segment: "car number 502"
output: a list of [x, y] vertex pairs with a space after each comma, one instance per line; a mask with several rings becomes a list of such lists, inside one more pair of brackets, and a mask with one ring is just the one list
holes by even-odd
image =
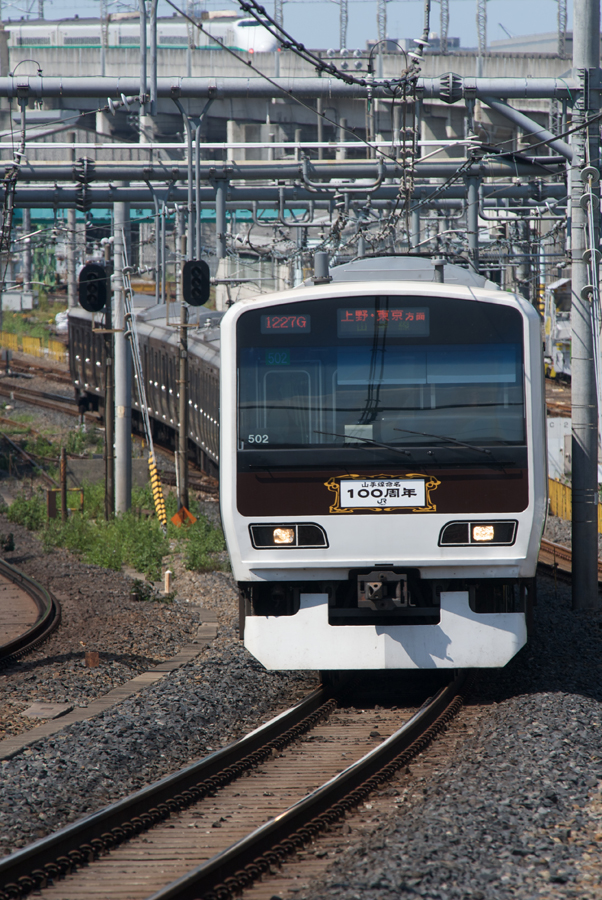
[[248, 437], [248, 443], [267, 443], [270, 441], [267, 434], [262, 435], [260, 434], [255, 435], [251, 434]]

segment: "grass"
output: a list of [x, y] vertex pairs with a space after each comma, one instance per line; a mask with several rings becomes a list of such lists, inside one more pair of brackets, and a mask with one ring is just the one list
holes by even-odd
[[2, 326], [3, 331], [24, 336], [46, 339], [53, 336], [52, 331], [57, 313], [65, 311], [67, 307], [66, 300], [49, 301], [46, 291], [40, 290], [38, 306], [33, 311], [23, 312], [3, 311]]
[[[153, 510], [152, 494], [149, 486], [132, 490], [132, 509], [108, 522], [104, 518], [104, 482], [84, 487], [84, 512], [72, 511], [65, 523], [58, 519], [47, 520], [45, 495], [41, 489], [28, 496], [21, 493], [6, 512], [8, 519], [40, 534], [45, 550], [50, 551], [56, 547], [63, 547], [75, 553], [88, 563], [117, 570], [125, 564], [144, 574], [150, 581], [158, 581], [161, 577], [163, 561], [172, 548], [183, 553], [186, 568], [201, 572], [224, 568], [224, 563], [220, 556], [226, 548], [221, 529], [211, 525], [205, 517], [199, 517], [196, 523], [178, 529], [169, 521], [166, 535], [155, 516], [144, 517], [142, 510]], [[166, 496], [168, 519], [176, 512], [177, 502], [174, 494]], [[79, 503], [79, 496], [73, 494], [67, 497], [72, 504]]]

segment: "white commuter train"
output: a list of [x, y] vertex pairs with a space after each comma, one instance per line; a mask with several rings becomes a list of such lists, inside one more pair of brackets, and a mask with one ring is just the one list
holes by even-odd
[[[8, 46], [12, 48], [25, 47], [39, 47], [92, 48], [101, 46], [101, 25], [99, 19], [81, 19], [24, 21], [6, 22], [5, 27], [8, 32]], [[277, 51], [279, 45], [270, 32], [252, 17], [242, 17], [232, 11], [210, 11], [203, 19], [203, 25], [212, 37], [218, 38], [231, 49], [252, 53]], [[107, 25], [107, 47], [135, 48], [140, 46], [139, 19], [127, 14], [117, 14], [112, 16]], [[158, 18], [157, 29], [158, 47], [164, 49], [174, 49], [187, 47], [189, 38], [187, 22], [180, 17]], [[219, 49], [219, 45], [205, 34], [193, 28], [192, 38], [194, 47], [201, 49]]]
[[246, 648], [269, 669], [343, 670], [496, 667], [505, 665], [524, 644], [547, 502], [544, 384], [540, 318], [525, 298], [502, 291], [472, 272], [446, 264], [444, 283], [435, 283], [430, 260], [388, 257], [358, 260], [331, 270], [332, 281], [242, 301], [229, 308], [221, 324], [220, 482], [223, 526], [241, 596], [241, 620]]

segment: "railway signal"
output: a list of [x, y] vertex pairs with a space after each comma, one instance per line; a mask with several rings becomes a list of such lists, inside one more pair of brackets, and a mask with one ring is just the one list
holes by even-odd
[[108, 284], [109, 274], [107, 269], [103, 266], [96, 263], [87, 263], [83, 268], [79, 276], [79, 282], [78, 286], [79, 296], [79, 304], [88, 312], [94, 313], [98, 312], [106, 306], [108, 294]]
[[198, 307], [206, 304], [209, 299], [210, 293], [210, 272], [208, 264], [203, 260], [190, 260], [184, 263], [182, 274], [182, 281], [183, 295], [185, 302], [192, 306]]

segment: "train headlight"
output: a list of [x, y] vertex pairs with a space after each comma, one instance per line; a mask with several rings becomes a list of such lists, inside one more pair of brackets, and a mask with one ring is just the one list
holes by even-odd
[[472, 528], [472, 538], [474, 542], [490, 542], [494, 540], [495, 534], [495, 530], [493, 525], [474, 525]]
[[482, 522], [456, 521], [447, 523], [441, 530], [439, 537], [439, 546], [458, 546], [475, 545], [488, 546], [495, 545], [499, 546], [504, 545], [508, 546], [514, 544], [516, 536], [518, 523], [516, 520], [496, 520], [498, 521]]
[[312, 523], [288, 523], [274, 524], [254, 524], [249, 526], [249, 530], [252, 544], [255, 549], [270, 549], [281, 548], [285, 549], [308, 548], [325, 548], [329, 546], [325, 530], [319, 525]]

